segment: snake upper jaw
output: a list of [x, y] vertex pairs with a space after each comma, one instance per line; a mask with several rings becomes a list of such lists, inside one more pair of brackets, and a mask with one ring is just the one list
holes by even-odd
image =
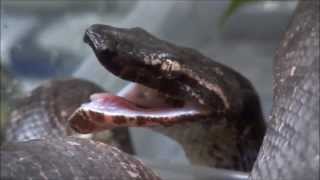
[[175, 59], [174, 53], [170, 53], [168, 45], [148, 33], [140, 28], [133, 28], [129, 29], [117, 28], [111, 26], [95, 24], [88, 28], [84, 36], [84, 40], [93, 50], [98, 60], [108, 71], [121, 78], [129, 81], [136, 82], [161, 91], [164, 93], [171, 94], [175, 96], [185, 96], [177, 83], [177, 79], [182, 78], [181, 74], [178, 72], [166, 72], [162, 71], [162, 67], [168, 59]]
[[[125, 80], [138, 83], [151, 88], [156, 89], [162, 93], [170, 95], [178, 99], [196, 101], [201, 104], [211, 106], [213, 110], [220, 113], [228, 111], [232, 109], [237, 109], [232, 107], [242, 103], [240, 97], [244, 91], [234, 91], [243, 85], [238, 84], [238, 74], [226, 67], [209, 59], [193, 49], [177, 46], [168, 42], [158, 39], [146, 31], [140, 28], [118, 28], [106, 25], [95, 24], [89, 27], [86, 31], [84, 37], [85, 42], [88, 43], [94, 52], [99, 62], [110, 72], [116, 76]], [[225, 72], [221, 72], [222, 68]], [[249, 84], [248, 88], [251, 88]]]

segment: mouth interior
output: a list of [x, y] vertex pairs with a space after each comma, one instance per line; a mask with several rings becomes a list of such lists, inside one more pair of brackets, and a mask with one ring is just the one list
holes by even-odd
[[136, 83], [131, 83], [122, 89], [116, 96], [108, 93], [99, 93], [91, 95], [91, 102], [82, 105], [70, 118], [70, 124], [73, 129], [81, 133], [89, 133], [121, 126], [143, 126], [168, 125], [173, 125], [179, 122], [187, 122], [192, 121], [208, 116], [210, 112], [208, 108], [195, 102], [181, 100], [161, 93], [156, 90], [152, 89]]

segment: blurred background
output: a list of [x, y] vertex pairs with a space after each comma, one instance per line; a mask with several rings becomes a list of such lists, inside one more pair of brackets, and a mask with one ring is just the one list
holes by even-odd
[[[263, 1], [257, 2], [253, 0], [195, 1], [162, 1], [158, 0], [148, 1], [127, 1], [123, 0], [115, 1], [40, 1], [36, 0], [20, 1], [7, 1], [1, 0], [1, 120], [5, 119], [6, 114], [9, 110], [11, 98], [28, 92], [46, 80], [73, 76], [83, 78], [95, 82], [111, 92], [116, 92], [127, 83], [114, 76], [103, 69], [96, 59], [92, 51], [82, 40], [85, 29], [92, 24], [98, 23], [121, 27], [141, 27], [160, 38], [179, 45], [195, 48], [205, 55], [237, 70], [251, 81], [260, 95], [265, 116], [269, 116], [272, 105], [272, 63], [274, 55], [296, 5], [296, 1]], [[157, 169], [163, 170], [162, 176], [168, 179], [192, 179], [189, 175], [188, 162], [180, 146], [167, 138], [142, 128], [132, 128], [130, 130], [136, 153]], [[222, 179], [245, 179], [245, 175], [224, 171], [214, 171], [204, 168], [200, 168], [193, 172], [204, 178], [213, 175]], [[175, 164], [179, 164], [180, 169], [176, 169]]]

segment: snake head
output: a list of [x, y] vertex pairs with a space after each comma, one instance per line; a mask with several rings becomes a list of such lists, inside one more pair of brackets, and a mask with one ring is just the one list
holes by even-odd
[[225, 111], [232, 106], [231, 101], [239, 104], [237, 96], [243, 92], [234, 92], [235, 88], [239, 90], [241, 85], [238, 80], [238, 75], [232, 70], [205, 57], [193, 49], [177, 46], [165, 41], [156, 38], [141, 28], [123, 29], [125, 28], [117, 28], [105, 25], [100, 25], [96, 24], [88, 28], [83, 39], [91, 46], [99, 61], [106, 69], [122, 79], [132, 81], [157, 90], [163, 93], [168, 94], [176, 98], [194, 100], [201, 104], [213, 106], [216, 111]]
[[178, 82], [185, 81], [185, 75], [181, 69], [183, 64], [177, 60], [182, 53], [174, 52], [178, 49], [172, 45], [156, 38], [141, 28], [133, 28], [129, 29], [117, 28], [105, 25], [100, 25], [96, 24], [88, 28], [85, 34], [84, 39], [92, 48], [101, 64], [110, 72], [123, 79], [136, 82], [155, 89], [167, 94], [170, 94], [178, 98], [186, 99], [189, 93], [184, 90], [185, 86], [180, 86], [182, 85]]
[[193, 49], [178, 46], [159, 39], [144, 30], [140, 28], [118, 28], [106, 25], [95, 24], [89, 27], [86, 31], [84, 37], [84, 41], [90, 45], [99, 61], [108, 71], [121, 78], [130, 81], [134, 83], [133, 87], [121, 92], [116, 96], [108, 94], [93, 96], [92, 101], [82, 106], [71, 116], [70, 121], [74, 128], [82, 132], [91, 132], [91, 130], [85, 131], [88, 120], [96, 123], [91, 129], [112, 128], [116, 126], [124, 126], [171, 125], [192, 120], [203, 119], [207, 117], [214, 117], [218, 119], [221, 117], [230, 117], [239, 118], [248, 107], [247, 104], [254, 104], [255, 108], [261, 113], [258, 99], [254, 90], [249, 81], [233, 70], [204, 56]]

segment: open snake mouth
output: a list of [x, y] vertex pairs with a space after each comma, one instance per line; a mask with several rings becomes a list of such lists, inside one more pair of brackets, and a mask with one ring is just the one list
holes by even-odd
[[131, 83], [122, 89], [116, 96], [108, 93], [99, 93], [91, 95], [91, 102], [83, 104], [70, 118], [69, 123], [74, 130], [80, 133], [90, 133], [112, 128], [117, 127], [125, 127], [134, 126], [138, 127], [155, 126], [159, 125], [168, 126], [183, 122], [188, 122], [196, 120], [199, 118], [203, 119], [209, 115], [210, 111], [204, 106], [194, 102], [177, 100], [164, 95], [155, 90], [136, 83]]
[[[105, 93], [95, 94], [91, 96], [91, 102], [84, 104], [73, 113], [69, 119], [69, 123], [71, 128], [80, 133], [90, 133], [121, 126], [150, 126], [161, 125], [168, 126], [183, 122], [188, 122], [200, 119], [205, 119], [213, 114], [217, 115], [221, 114], [221, 103], [216, 103], [215, 113], [205, 102], [208, 99], [200, 96], [203, 85], [199, 84], [196, 78], [189, 74], [183, 71], [183, 65], [176, 61], [176, 54], [182, 54], [175, 52], [179, 48], [157, 39], [141, 29], [136, 28], [130, 29], [124, 29], [103, 25], [93, 25], [85, 32], [84, 41], [89, 44], [94, 51], [99, 61], [106, 69], [120, 78], [134, 82], [127, 86], [116, 95]], [[210, 98], [219, 102], [222, 99], [216, 95]]]

